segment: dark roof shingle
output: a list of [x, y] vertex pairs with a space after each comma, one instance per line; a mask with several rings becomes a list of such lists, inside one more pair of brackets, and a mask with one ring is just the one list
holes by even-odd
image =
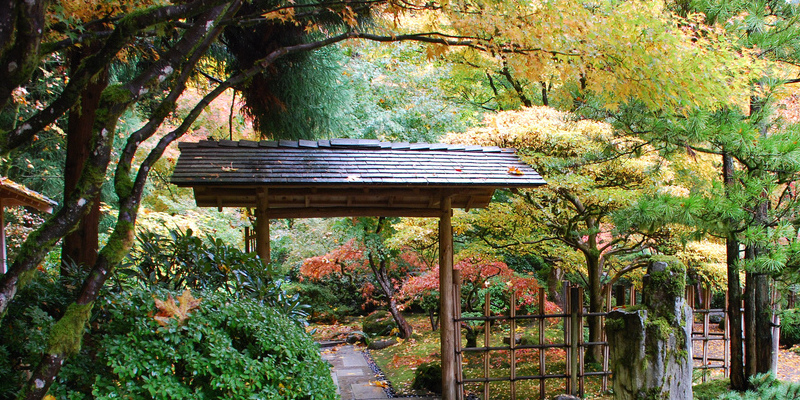
[[528, 165], [519, 160], [513, 150], [488, 147], [417, 143], [382, 143], [376, 140], [333, 139], [318, 141], [239, 141], [206, 141], [180, 144], [181, 153], [172, 178], [173, 183], [181, 186], [208, 185], [264, 185], [275, 184], [298, 185], [316, 184], [321, 185], [353, 185], [359, 182], [377, 185], [403, 186], [424, 184], [440, 186], [531, 187], [546, 184], [540, 175]]

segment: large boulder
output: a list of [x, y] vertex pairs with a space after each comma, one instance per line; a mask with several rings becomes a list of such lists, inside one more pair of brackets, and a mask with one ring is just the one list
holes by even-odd
[[622, 400], [647, 399], [692, 400], [692, 353], [691, 338], [692, 314], [683, 297], [685, 282], [685, 269], [680, 262], [654, 261], [649, 265], [648, 272], [643, 281], [643, 304], [624, 311], [618, 310], [610, 312], [605, 323], [609, 343], [611, 368], [614, 374], [614, 398]]
[[389, 335], [392, 330], [397, 326], [389, 311], [379, 310], [370, 314], [363, 320], [362, 327], [363, 332], [370, 335]]

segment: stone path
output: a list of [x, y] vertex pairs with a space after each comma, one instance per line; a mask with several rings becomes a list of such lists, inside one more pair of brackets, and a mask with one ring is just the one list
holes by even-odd
[[361, 400], [384, 399], [389, 398], [381, 386], [376, 385], [377, 381], [375, 375], [369, 366], [362, 352], [355, 349], [353, 345], [341, 344], [321, 349], [322, 358], [328, 361], [333, 367], [331, 371], [332, 377], [337, 386], [342, 400]]
[[[385, 399], [390, 398], [379, 384], [379, 380], [368, 364], [364, 354], [352, 345], [337, 343], [321, 343], [321, 354], [323, 359], [328, 361], [332, 365], [331, 374], [337, 388], [337, 392], [342, 400], [365, 400]], [[415, 398], [412, 400], [437, 400], [432, 398]], [[394, 398], [400, 400], [405, 398]]]

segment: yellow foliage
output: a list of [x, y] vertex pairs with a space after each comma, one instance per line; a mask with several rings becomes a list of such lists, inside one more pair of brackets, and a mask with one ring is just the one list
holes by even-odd
[[676, 255], [680, 260], [690, 268], [702, 283], [716, 289], [722, 290], [726, 287], [727, 279], [726, 249], [724, 243], [718, 241], [704, 240], [703, 241], [691, 242], [687, 243]]
[[661, 1], [599, 2], [590, 6], [579, 0], [536, 1], [532, 2], [499, 1], [474, 4], [467, 0], [460, 0], [444, 9], [453, 30], [465, 36], [478, 38], [491, 54], [506, 53], [513, 74], [530, 82], [547, 82], [555, 87], [553, 96], [571, 97], [582, 81], [586, 89], [600, 96], [608, 108], [613, 110], [620, 102], [637, 99], [652, 109], [684, 110], [697, 106], [712, 108], [725, 104], [744, 103], [750, 94], [750, 81], [768, 67], [750, 53], [734, 46], [724, 35], [723, 28], [704, 26], [702, 16], [697, 15], [681, 18], [668, 12]]

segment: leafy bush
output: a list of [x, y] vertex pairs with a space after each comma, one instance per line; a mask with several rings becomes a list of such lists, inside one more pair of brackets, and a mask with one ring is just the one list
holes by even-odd
[[366, 308], [363, 298], [357, 287], [350, 285], [347, 281], [331, 277], [317, 281], [306, 280], [302, 282], [292, 283], [286, 290], [297, 294], [302, 302], [310, 306], [311, 312], [310, 321], [322, 321], [333, 323], [345, 317], [362, 314]]
[[[102, 332], [92, 350], [88, 348], [68, 362], [51, 391], [58, 398], [89, 399], [87, 388], [77, 385], [81, 375], [97, 375], [89, 388], [93, 398], [164, 399], [268, 398], [275, 399], [335, 399], [335, 390], [327, 364], [321, 359], [316, 346], [306, 332], [291, 321], [280, 311], [248, 298], [233, 299], [220, 292], [205, 292], [198, 309], [192, 312], [174, 312], [175, 318], [170, 318], [170, 312], [161, 307], [160, 315], [167, 321], [160, 323], [153, 316], [157, 306], [154, 298], [165, 299], [170, 292], [140, 289], [107, 297], [100, 306], [99, 316], [103, 321]], [[179, 297], [178, 307], [182, 305], [180, 301], [188, 302], [189, 298]], [[187, 318], [181, 323], [177, 317], [179, 313]]]
[[140, 232], [137, 236], [138, 247], [129, 255], [130, 265], [119, 272], [122, 282], [152, 289], [161, 288], [176, 290], [187, 288], [212, 291], [221, 290], [237, 297], [247, 296], [282, 310], [299, 324], [304, 324], [308, 315], [308, 306], [301, 301], [298, 294], [288, 295], [282, 285], [286, 282], [271, 268], [271, 264], [265, 267], [255, 253], [246, 253], [218, 238], [209, 236], [204, 239], [196, 237], [190, 229], [184, 232], [180, 230], [170, 230], [167, 236], [149, 231]]
[[423, 363], [416, 369], [414, 379], [412, 386], [413, 389], [423, 389], [435, 393], [442, 393], [442, 368], [440, 363], [431, 362], [429, 363]]

